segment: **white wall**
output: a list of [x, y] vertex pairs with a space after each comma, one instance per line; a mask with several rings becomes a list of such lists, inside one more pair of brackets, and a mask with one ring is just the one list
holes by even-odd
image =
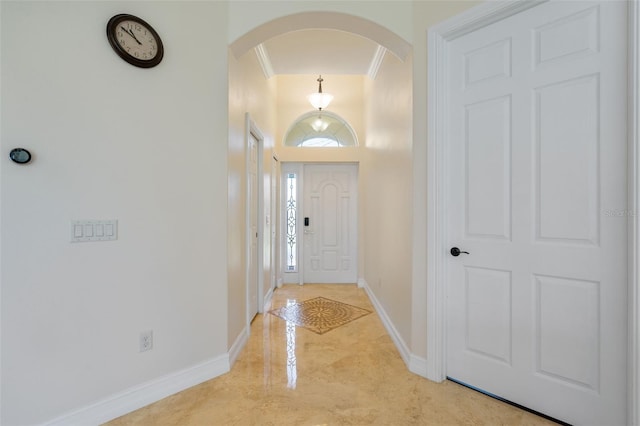
[[364, 203], [365, 261], [364, 277], [369, 287], [382, 306], [405, 343], [411, 344], [411, 289], [412, 193], [412, 56], [403, 62], [391, 55], [385, 55], [375, 80], [367, 80], [365, 87], [365, 121], [367, 128], [366, 149], [361, 168], [364, 190], [361, 199]]
[[266, 221], [266, 215], [270, 214], [271, 166], [276, 125], [276, 91], [278, 87], [276, 77], [266, 80], [255, 54], [252, 50], [237, 60], [229, 50], [229, 116], [228, 181], [228, 288], [228, 343], [230, 347], [242, 333], [246, 325], [246, 270], [247, 266], [246, 245], [246, 203], [247, 191], [246, 168], [246, 147], [245, 112], [249, 114], [260, 130], [264, 138], [262, 170], [264, 175], [263, 184], [263, 214], [260, 219], [264, 225], [263, 240], [263, 273], [264, 293], [268, 292], [271, 272], [270, 257], [271, 240]]
[[[226, 4], [222, 2], [5, 2], [1, 2], [2, 78], [0, 162], [2, 334], [2, 423], [8, 425], [40, 423], [150, 380], [227, 353], [226, 199], [227, 195], [227, 63]], [[138, 69], [124, 62], [112, 50], [105, 37], [106, 20], [123, 10], [140, 16], [152, 24], [163, 38], [166, 52], [163, 62], [154, 69]], [[118, 219], [119, 239], [111, 242], [69, 243], [71, 219]], [[33, 163], [22, 167], [9, 161], [8, 151], [17, 146], [28, 148], [34, 155]], [[139, 332], [154, 329], [154, 350], [139, 354]]]

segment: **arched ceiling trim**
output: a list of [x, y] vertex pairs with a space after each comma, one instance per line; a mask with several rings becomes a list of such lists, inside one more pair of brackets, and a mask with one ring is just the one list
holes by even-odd
[[411, 49], [411, 44], [390, 30], [372, 21], [353, 15], [335, 12], [303, 12], [278, 18], [261, 25], [248, 32], [233, 42], [230, 47], [234, 55], [238, 58], [262, 43], [272, 38], [289, 32], [307, 29], [331, 29], [349, 32], [365, 37], [384, 47], [404, 62]]

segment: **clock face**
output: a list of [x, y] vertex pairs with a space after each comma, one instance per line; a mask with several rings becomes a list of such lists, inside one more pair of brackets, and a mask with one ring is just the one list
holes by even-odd
[[122, 14], [114, 16], [109, 22], [107, 26], [107, 35], [110, 43], [116, 52], [125, 60], [133, 65], [145, 68], [153, 67], [161, 61], [163, 54], [163, 47], [159, 36], [151, 26], [141, 19], [131, 15]]
[[137, 22], [130, 20], [121, 21], [116, 30], [116, 39], [121, 48], [131, 55], [138, 59], [147, 60], [153, 59], [158, 54], [158, 45], [154, 36], [150, 33], [149, 29]]

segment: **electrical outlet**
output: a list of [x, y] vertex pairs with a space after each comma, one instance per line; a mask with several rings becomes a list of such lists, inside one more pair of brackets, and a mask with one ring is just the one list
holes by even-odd
[[147, 330], [149, 331], [144, 331], [140, 333], [139, 346], [140, 344], [140, 352], [144, 352], [153, 349], [153, 331], [151, 330]]

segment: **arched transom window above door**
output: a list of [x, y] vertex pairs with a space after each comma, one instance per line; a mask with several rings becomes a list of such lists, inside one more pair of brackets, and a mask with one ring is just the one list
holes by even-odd
[[324, 111], [312, 111], [299, 117], [289, 128], [284, 137], [284, 145], [294, 147], [354, 147], [358, 145], [356, 133], [347, 121], [335, 113]]

